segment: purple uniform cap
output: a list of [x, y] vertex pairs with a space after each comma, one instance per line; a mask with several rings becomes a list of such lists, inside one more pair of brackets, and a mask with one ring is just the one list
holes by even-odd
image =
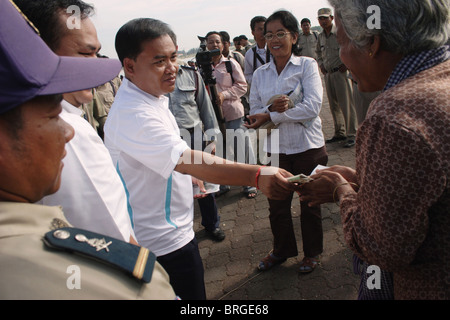
[[16, 6], [9, 0], [0, 0], [0, 114], [16, 107], [32, 99], [37, 96], [59, 94], [93, 88], [103, 84], [117, 76], [121, 69], [121, 62], [115, 59], [96, 59], [65, 57], [55, 55], [38, 34], [36, 29], [27, 20]]

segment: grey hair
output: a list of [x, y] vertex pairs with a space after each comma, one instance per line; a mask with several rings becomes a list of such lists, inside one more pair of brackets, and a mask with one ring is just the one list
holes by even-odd
[[[440, 47], [448, 42], [450, 31], [450, 0], [329, 0], [330, 4], [334, 7], [335, 13], [340, 19], [348, 37], [357, 48], [362, 49], [371, 43], [374, 36], [380, 35], [382, 49], [398, 54], [406, 55]], [[373, 14], [368, 8], [374, 5], [379, 7], [380, 11], [381, 28], [369, 28], [367, 21]]]

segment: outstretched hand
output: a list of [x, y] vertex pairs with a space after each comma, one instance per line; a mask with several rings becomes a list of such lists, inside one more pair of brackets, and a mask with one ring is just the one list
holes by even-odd
[[298, 191], [300, 196], [300, 200], [308, 203], [311, 207], [326, 203], [335, 202], [334, 194], [336, 187], [356, 180], [356, 176], [354, 174], [354, 170], [346, 167], [336, 166], [323, 170], [318, 170], [316, 174], [310, 177], [314, 180], [298, 187]]
[[289, 182], [287, 178], [294, 176], [285, 170], [275, 167], [262, 167], [261, 170], [261, 174], [259, 175], [258, 184], [259, 189], [270, 199], [277, 200], [283, 200], [287, 198], [290, 194], [296, 190], [295, 184]]

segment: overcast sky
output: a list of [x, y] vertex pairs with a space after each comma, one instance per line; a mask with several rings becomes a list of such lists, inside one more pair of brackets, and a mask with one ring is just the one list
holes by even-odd
[[99, 39], [103, 46], [101, 53], [112, 58], [117, 57], [114, 47], [114, 39], [119, 28], [131, 19], [146, 17], [161, 20], [169, 24], [177, 35], [179, 50], [187, 50], [199, 46], [198, 35], [204, 36], [208, 31], [226, 31], [230, 34], [231, 38], [243, 34], [252, 39], [250, 28], [250, 20], [255, 16], [259, 15], [268, 16], [279, 9], [284, 9], [293, 13], [299, 21], [303, 18], [309, 18], [312, 22], [312, 26], [318, 26], [317, 15], [318, 8], [329, 7], [328, 0], [229, 0], [220, 2], [216, 1], [192, 0], [183, 1], [179, 0], [84, 0], [95, 6], [96, 10], [93, 20], [97, 28]]

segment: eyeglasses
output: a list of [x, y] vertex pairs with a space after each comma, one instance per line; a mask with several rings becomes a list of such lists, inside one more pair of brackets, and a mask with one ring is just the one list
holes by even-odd
[[[280, 31], [275, 34], [278, 39], [283, 39], [287, 34], [291, 34], [291, 32]], [[274, 34], [270, 33], [267, 34], [263, 36], [267, 41], [271, 41], [274, 37]]]

